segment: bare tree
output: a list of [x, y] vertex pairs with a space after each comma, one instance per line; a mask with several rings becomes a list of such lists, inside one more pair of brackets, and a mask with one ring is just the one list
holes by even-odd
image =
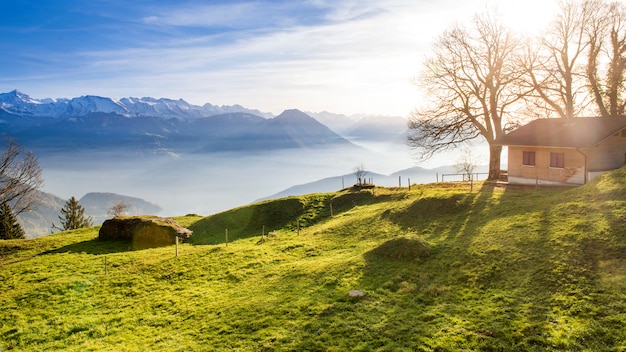
[[625, 104], [624, 93], [626, 82], [625, 74], [626, 68], [626, 7], [621, 3], [616, 2], [608, 3], [602, 0], [593, 0], [589, 6], [593, 6], [593, 15], [586, 29], [587, 41], [589, 47], [586, 73], [588, 78], [589, 90], [600, 116], [606, 117], [623, 115], [625, 111]]
[[459, 158], [454, 166], [455, 171], [461, 173], [464, 181], [469, 181], [472, 179], [472, 175], [476, 167], [476, 163], [475, 162], [470, 148], [465, 148], [463, 154]]
[[108, 213], [110, 215], [114, 217], [118, 217], [121, 216], [126, 215], [131, 206], [131, 205], [126, 203], [122, 201], [117, 201], [109, 208]]
[[360, 164], [353, 169], [354, 175], [356, 176], [357, 180], [357, 185], [359, 185], [359, 186], [365, 183], [366, 183], [364, 178], [367, 173], [367, 172], [365, 169], [363, 164]]
[[584, 1], [568, 0], [561, 3], [559, 15], [552, 23], [547, 32], [535, 42], [530, 42], [526, 49], [524, 64], [527, 73], [525, 83], [532, 91], [525, 100], [530, 103], [530, 112], [540, 117], [548, 117], [553, 116], [565, 118], [570, 118], [581, 114], [588, 106], [590, 102], [585, 75], [584, 55], [589, 47], [589, 43], [586, 39], [586, 32], [593, 20], [593, 15], [597, 7], [596, 1]]
[[5, 203], [11, 206], [13, 214], [18, 215], [23, 212], [30, 210], [34, 210], [39, 199], [39, 192], [36, 191], [43, 185], [42, 170], [34, 154], [20, 145], [12, 137], [6, 137], [7, 145], [6, 149], [0, 156], [0, 203]]
[[471, 28], [456, 26], [443, 33], [435, 44], [434, 53], [426, 62], [417, 82], [432, 100], [429, 106], [416, 110], [409, 121], [409, 127], [412, 133], [408, 138], [408, 145], [419, 152], [422, 159], [430, 158], [436, 153], [444, 151], [468, 144], [477, 139], [484, 139], [489, 145], [489, 179], [498, 179], [500, 171], [501, 146], [495, 144], [496, 139], [517, 123], [512, 118], [511, 112], [524, 96], [525, 92], [521, 91], [519, 81], [524, 72], [519, 63], [520, 39], [501, 23], [493, 13], [475, 17]]

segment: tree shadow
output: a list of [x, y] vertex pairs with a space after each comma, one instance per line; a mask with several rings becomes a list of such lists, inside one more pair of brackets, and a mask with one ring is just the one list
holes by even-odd
[[[545, 297], [541, 291], [535, 291], [533, 280], [543, 278], [535, 273], [550, 267], [550, 258], [544, 254], [549, 250], [547, 235], [549, 223], [544, 216], [535, 229], [537, 236], [520, 241], [512, 240], [516, 248], [506, 248], [508, 241], [495, 238], [491, 244], [486, 237], [493, 220], [499, 218], [524, 218], [524, 214], [538, 210], [525, 204], [516, 204], [516, 200], [534, 190], [510, 188], [494, 183], [484, 183], [477, 192], [454, 192], [434, 197], [421, 197], [400, 211], [390, 210], [383, 217], [399, 226], [408, 233], [413, 233], [429, 245], [426, 251], [418, 240], [402, 241], [402, 247], [414, 246], [413, 252], [426, 254], [416, 258], [382, 256], [393, 242], [388, 241], [364, 255], [366, 263], [360, 283], [363, 288], [384, 296], [389, 295], [400, 301], [397, 311], [387, 316], [394, 316], [381, 331], [391, 330], [403, 319], [414, 319], [423, 323], [407, 331], [407, 339], [412, 335], [421, 336], [431, 348], [447, 348], [504, 349], [519, 346], [549, 347], [545, 340], [549, 296]], [[523, 260], [526, 249], [524, 244], [526, 240], [535, 241], [532, 247], [544, 249]], [[412, 317], [405, 312], [405, 306], [412, 307]], [[539, 265], [536, 269], [523, 267], [530, 263]], [[518, 283], [514, 277], [518, 272], [523, 281]], [[526, 226], [514, 223], [510, 226]]]
[[71, 244], [55, 249], [42, 252], [40, 255], [56, 254], [61, 253], [80, 253], [96, 255], [126, 252], [131, 251], [132, 243], [128, 240], [100, 240], [97, 238], [93, 239]]
[[[605, 193], [604, 200], [583, 188], [519, 187], [485, 183], [477, 193], [453, 193], [431, 198], [425, 197], [417, 199], [404, 208], [386, 211], [382, 218], [395, 224], [407, 233], [424, 240], [429, 246], [426, 256], [417, 258], [382, 256], [397, 242], [405, 252], [408, 245], [419, 247], [416, 241], [387, 241], [364, 255], [365, 265], [359, 285], [383, 301], [393, 296], [395, 310], [380, 331], [391, 331], [405, 319], [420, 321], [419, 326], [406, 330], [406, 338], [419, 335], [431, 348], [474, 349], [579, 349], [618, 346], [619, 336], [608, 336], [607, 327], [615, 325], [614, 314], [625, 314], [626, 306], [616, 302], [617, 292], [624, 289], [626, 284], [614, 281], [622, 277], [626, 263], [626, 237], [620, 235], [626, 232], [626, 202], [613, 191]], [[577, 326], [568, 326], [570, 321], [589, 322], [566, 339], [559, 336]], [[590, 205], [595, 200], [609, 201], [598, 207]], [[602, 275], [613, 282], [602, 282]], [[412, 313], [407, 315], [407, 306]]]

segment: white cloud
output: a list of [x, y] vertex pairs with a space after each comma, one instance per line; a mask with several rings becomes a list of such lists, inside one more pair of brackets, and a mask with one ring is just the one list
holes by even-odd
[[[463, 2], [451, 1], [333, 1], [311, 0], [305, 5], [320, 10], [325, 20], [305, 25], [283, 22], [284, 26], [273, 30], [256, 30], [254, 25], [231, 36], [220, 33], [191, 32], [162, 43], [152, 43], [143, 47], [93, 51], [68, 54], [77, 57], [77, 64], [63, 77], [61, 72], [46, 85], [55, 87], [56, 95], [66, 91], [66, 96], [96, 94], [116, 97], [148, 95], [158, 97], [183, 98], [195, 104], [238, 104], [276, 113], [288, 108], [316, 111], [326, 110], [341, 113], [374, 113], [406, 115], [418, 104], [418, 93], [409, 81], [419, 70], [421, 59], [429, 52], [432, 39], [455, 21], [471, 18], [473, 14], [484, 10], [487, 3], [481, 0]], [[226, 26], [253, 20], [293, 16], [293, 3], [263, 7], [267, 3], [249, 2], [235, 5], [203, 6], [159, 12], [143, 19], [148, 25], [187, 26]], [[502, 9], [507, 16], [521, 12], [521, 5], [517, 4]], [[525, 6], [540, 6], [539, 0], [528, 0]], [[20, 88], [28, 92], [30, 88]]]

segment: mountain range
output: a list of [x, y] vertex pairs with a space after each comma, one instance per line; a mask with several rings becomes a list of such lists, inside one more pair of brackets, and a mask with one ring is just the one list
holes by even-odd
[[75, 116], [83, 116], [95, 113], [111, 113], [127, 117], [158, 116], [166, 118], [191, 119], [223, 114], [244, 112], [264, 117], [272, 117], [271, 114], [245, 108], [239, 105], [227, 106], [218, 106], [207, 103], [202, 106], [192, 105], [182, 99], [175, 100], [164, 98], [157, 99], [149, 97], [137, 98], [124, 98], [117, 100], [112, 98], [89, 95], [73, 98], [53, 98], [35, 99], [20, 91], [14, 90], [7, 93], [0, 93], [0, 110], [10, 114], [33, 117], [61, 118]]
[[[214, 212], [245, 203], [297, 183], [296, 179], [317, 179], [349, 170], [355, 165], [363, 162], [374, 169], [380, 167], [376, 160], [389, 160], [398, 156], [384, 149], [375, 151], [367, 144], [393, 143], [396, 152], [402, 144], [407, 122], [403, 118], [360, 115], [349, 116], [327, 112], [313, 113], [292, 109], [286, 110], [277, 116], [241, 106], [193, 105], [181, 99], [129, 98], [115, 99], [90, 95], [70, 99], [56, 98], [35, 99], [24, 93], [15, 90], [0, 94], [0, 136], [9, 135], [36, 154], [44, 168], [47, 191], [62, 194], [92, 194], [80, 201], [98, 223], [106, 213], [108, 194], [133, 194], [138, 198], [155, 200], [167, 215], [189, 212]], [[51, 222], [58, 222], [58, 214], [65, 201], [57, 196], [47, 193], [38, 211], [22, 215], [22, 221], [32, 234], [49, 234]], [[158, 213], [157, 208], [146, 206], [135, 213]], [[89, 198], [96, 195], [99, 200], [99, 209], [91, 207]], [[303, 187], [315, 191], [325, 191], [325, 187]], [[331, 190], [340, 189], [335, 179]]]
[[11, 135], [27, 147], [40, 153], [77, 150], [106, 149], [119, 149], [150, 154], [208, 153], [214, 152], [271, 150], [290, 148], [312, 148], [331, 145], [351, 145], [348, 141], [311, 117], [298, 110], [287, 110], [276, 117], [268, 118], [257, 115], [255, 111], [236, 106], [217, 108], [209, 104], [200, 107], [178, 100], [144, 98], [140, 99], [126, 98], [116, 101], [109, 98], [90, 96], [71, 99], [50, 99], [36, 100], [18, 91], [0, 94], [0, 124], [3, 132]]
[[277, 116], [239, 106], [192, 105], [181, 99], [125, 98], [118, 100], [90, 95], [69, 99], [34, 99], [24, 93], [15, 90], [0, 94], [0, 126], [3, 132], [12, 135], [22, 144], [40, 153], [44, 153], [52, 150], [79, 150], [105, 148], [119, 148], [140, 153], [175, 155], [179, 153], [200, 153], [273, 150], [295, 148], [313, 148], [331, 146], [355, 146], [339, 133], [343, 132], [356, 138], [389, 138], [391, 133], [399, 138], [407, 126], [402, 118], [390, 119], [383, 124], [374, 125], [366, 118], [354, 120], [342, 115], [327, 113], [317, 113], [317, 119], [297, 109], [287, 110]]

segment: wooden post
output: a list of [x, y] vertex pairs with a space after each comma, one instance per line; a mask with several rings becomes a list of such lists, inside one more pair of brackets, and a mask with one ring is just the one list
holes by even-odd
[[408, 188], [409, 192], [411, 189], [411, 185], [410, 178], [408, 178]]
[[300, 234], [300, 221], [298, 218], [297, 223], [297, 233], [299, 237]]
[[345, 187], [344, 181], [344, 177], [342, 177], [342, 189], [346, 188]]
[[179, 237], [177, 236], [175, 236], [176, 252], [175, 250], [176, 256], [177, 258], [179, 254]]
[[398, 183], [400, 189], [401, 187], [401, 176], [398, 176]]
[[436, 176], [437, 184], [439, 181], [438, 172], [437, 171]]
[[227, 247], [228, 245], [228, 229], [225, 229], [225, 243]]

